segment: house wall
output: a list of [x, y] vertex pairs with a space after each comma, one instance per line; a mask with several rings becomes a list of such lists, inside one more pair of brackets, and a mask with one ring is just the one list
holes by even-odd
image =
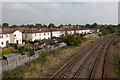
[[74, 34], [74, 30], [70, 31], [67, 31], [68, 34]]
[[18, 40], [18, 44], [22, 44], [22, 32], [21, 32], [17, 30], [12, 34], [13, 36], [12, 35], [13, 41], [13, 43], [17, 43], [17, 39]]
[[32, 40], [32, 33], [23, 33], [23, 40]]
[[[10, 42], [10, 34], [0, 34], [0, 47], [5, 47], [6, 45], [7, 40], [9, 44]], [[2, 38], [2, 36], [3, 36], [3, 37]], [[2, 45], [2, 43], [3, 43], [3, 44]]]
[[44, 32], [42, 33], [33, 33], [32, 36], [32, 41], [36, 40], [49, 39], [51, 38], [51, 33], [49, 32]]
[[41, 34], [41, 40], [44, 39], [50, 39], [51, 37], [51, 32], [44, 32], [42, 33]]
[[60, 31], [53, 31], [52, 33], [52, 37], [59, 37], [60, 33]]
[[64, 35], [65, 35], [65, 31], [59, 31], [59, 36]]
[[89, 28], [87, 31], [86, 29], [86, 33], [90, 33], [90, 32]]

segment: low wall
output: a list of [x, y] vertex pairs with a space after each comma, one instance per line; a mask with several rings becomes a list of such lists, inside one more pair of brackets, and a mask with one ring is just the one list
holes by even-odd
[[3, 70], [13, 69], [19, 66], [20, 65], [22, 65], [27, 62], [31, 60], [35, 59], [39, 57], [41, 53], [41, 51], [38, 52], [34, 55], [27, 57], [27, 55], [23, 55], [18, 58], [20, 59], [14, 59], [10, 61], [6, 60], [2, 60], [2, 70], [5, 71]]
[[2, 65], [1, 67], [0, 65], [0, 70], [2, 66], [2, 69], [2, 71], [3, 71], [16, 68], [17, 67], [24, 64], [25, 63], [34, 59], [37, 59], [40, 55], [42, 52], [43, 51], [47, 52], [48, 51], [57, 49], [61, 47], [65, 46], [67, 45], [61, 45], [63, 46], [58, 46], [53, 48], [49, 50], [44, 50], [46, 49], [35, 51], [35, 54], [31, 56], [28, 57], [27, 55], [23, 55], [19, 56], [19, 58], [18, 59], [6, 60], [2, 60], [1, 63]]

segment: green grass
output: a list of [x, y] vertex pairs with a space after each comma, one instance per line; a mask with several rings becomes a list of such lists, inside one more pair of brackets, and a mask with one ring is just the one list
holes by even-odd
[[17, 54], [21, 54], [21, 52], [19, 50], [15, 49], [14, 53]]
[[23, 52], [28, 55], [26, 56], [30, 56], [30, 53], [29, 52]]
[[6, 48], [2, 49], [2, 55], [10, 54], [14, 52], [14, 48], [12, 47], [8, 47], [10, 48]]
[[32, 44], [28, 44], [30, 45], [26, 45], [24, 46], [29, 47], [33, 48], [35, 46]]
[[[14, 54], [21, 54], [21, 52], [17, 49], [15, 49], [14, 52]], [[30, 54], [31, 53], [27, 52], [24, 51], [25, 54], [27, 54], [27, 56], [30, 56]]]
[[118, 52], [119, 48], [118, 45], [118, 41], [117, 41], [113, 43], [114, 47], [114, 62], [113, 63], [114, 67], [114, 71], [116, 75], [116, 79], [119, 80], [120, 80], [120, 61]]

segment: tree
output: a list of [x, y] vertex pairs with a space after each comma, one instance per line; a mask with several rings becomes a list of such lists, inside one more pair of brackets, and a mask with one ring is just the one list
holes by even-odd
[[73, 34], [70, 34], [66, 35], [64, 40], [65, 42], [65, 44], [66, 42], [68, 46], [79, 46], [82, 41], [79, 34], [75, 35], [76, 34], [71, 35]]
[[42, 28], [42, 26], [43, 25], [39, 24], [34, 25], [38, 28]]
[[85, 26], [86, 28], [90, 28], [92, 26], [90, 24], [86, 24]]
[[12, 25], [11, 28], [15, 28], [19, 26], [16, 25]]
[[77, 46], [81, 45], [79, 44], [82, 43], [82, 39], [80, 38], [80, 34], [77, 34], [76, 41], [75, 40], [75, 45]]
[[48, 28], [55, 28], [56, 26], [52, 23], [51, 22], [48, 26]]
[[7, 23], [3, 23], [2, 25], [3, 29], [4, 27], [8, 28], [9, 26], [9, 24]]
[[60, 28], [64, 25], [62, 24], [57, 27]]
[[109, 34], [109, 31], [104, 29], [101, 29], [100, 32], [102, 32], [103, 35]]
[[93, 28], [98, 28], [98, 27], [97, 23], [94, 23], [93, 26]]
[[43, 26], [43, 28], [47, 28], [47, 25], [43, 24], [42, 28]]
[[71, 26], [71, 24], [68, 24], [68, 26]]
[[19, 26], [21, 27], [27, 27], [23, 24], [21, 25]]

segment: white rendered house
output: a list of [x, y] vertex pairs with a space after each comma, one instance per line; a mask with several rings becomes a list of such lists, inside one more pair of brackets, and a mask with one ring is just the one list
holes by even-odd
[[24, 40], [28, 40], [32, 41], [37, 40], [50, 39], [51, 37], [51, 32], [45, 31], [34, 31], [36, 32], [31, 32], [23, 33], [23, 38]]
[[0, 47], [6, 47], [6, 44], [9, 43], [13, 43], [22, 44], [22, 32], [18, 31], [20, 30], [12, 31], [2, 31], [1, 29], [0, 38]]

